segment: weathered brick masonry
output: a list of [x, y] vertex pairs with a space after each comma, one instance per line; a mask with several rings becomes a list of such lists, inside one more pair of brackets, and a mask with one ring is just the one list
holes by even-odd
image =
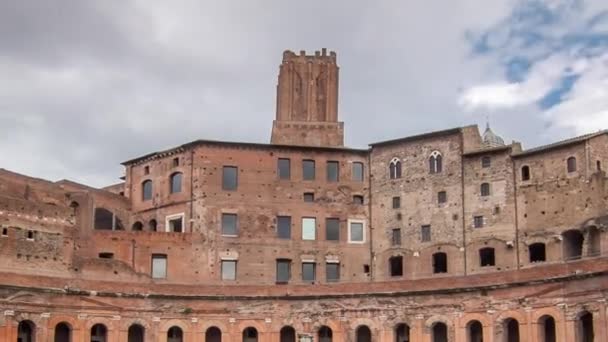
[[608, 162], [608, 131], [597, 132], [525, 151], [517, 141], [507, 145], [488, 127], [482, 135], [476, 126], [466, 126], [370, 144], [368, 149], [343, 148], [343, 123], [338, 121], [338, 67], [335, 53], [323, 51], [310, 55], [284, 52], [277, 89], [277, 114], [272, 129], [271, 144], [261, 144], [198, 140], [164, 151], [151, 153], [125, 162], [124, 181], [100, 190], [65, 180], [53, 183], [0, 169], [0, 342], [161, 341], [328, 342], [332, 341], [383, 342], [489, 342], [569, 342], [608, 341], [606, 293], [608, 286], [608, 211], [608, 186], [604, 169]]

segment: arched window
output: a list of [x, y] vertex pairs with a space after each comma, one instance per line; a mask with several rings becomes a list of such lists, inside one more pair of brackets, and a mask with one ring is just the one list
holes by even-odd
[[178, 193], [182, 191], [182, 173], [180, 172], [175, 172], [177, 173], [173, 173], [170, 177], [170, 192], [171, 194], [176, 193]]
[[318, 333], [318, 342], [332, 342], [333, 336], [333, 334], [332, 329], [326, 326], [323, 326], [319, 328]]
[[154, 219], [153, 219], [149, 221], [149, 230], [152, 231], [157, 231], [157, 221]]
[[577, 170], [576, 159], [575, 157], [569, 157], [567, 160], [567, 169], [568, 173], [574, 172]]
[[95, 208], [94, 215], [94, 230], [114, 230], [115, 226], [115, 219], [114, 214], [110, 211], [104, 208]]
[[247, 327], [249, 328], [244, 329], [242, 335], [242, 341], [245, 342], [257, 342], [258, 340], [258, 333], [256, 329], [252, 327]]
[[138, 221], [137, 221], [133, 224], [132, 229], [134, 231], [141, 231], [143, 230], [143, 226], [142, 222]]
[[206, 332], [205, 335], [205, 342], [221, 342], [222, 338], [222, 334], [220, 329], [216, 327], [209, 327]]
[[145, 201], [150, 200], [152, 199], [153, 185], [151, 180], [145, 180], [142, 184], [142, 200]]
[[556, 326], [555, 321], [553, 317], [549, 315], [544, 315], [539, 319], [538, 324], [538, 333], [539, 337], [538, 342], [556, 342]]
[[410, 339], [410, 329], [408, 325], [403, 323], [399, 324], [395, 327], [395, 342], [411, 342]]
[[490, 184], [488, 183], [482, 183], [480, 187], [480, 192], [481, 196], [485, 197], [486, 196], [490, 196]]
[[507, 318], [509, 319], [504, 320], [503, 325], [503, 341], [508, 342], [518, 342], [520, 341], [519, 332], [519, 323], [516, 319], [512, 318]]
[[440, 152], [438, 151], [433, 151], [430, 156], [429, 159], [429, 171], [431, 174], [440, 173], [442, 172], [442, 156]]
[[447, 254], [443, 252], [436, 252], [438, 253], [434, 253], [432, 257], [433, 261], [433, 273], [437, 274], [438, 273], [447, 273], [448, 271], [447, 258]]
[[294, 328], [290, 326], [284, 326], [280, 331], [280, 342], [296, 342], [296, 333]]
[[470, 322], [467, 325], [467, 333], [468, 337], [467, 341], [470, 342], [483, 342], [483, 327], [482, 325], [479, 321], [475, 320]]
[[495, 266], [495, 252], [494, 248], [488, 247], [484, 247], [486, 248], [481, 248], [479, 251], [480, 265], [481, 267], [490, 266]]
[[183, 332], [181, 328], [176, 326], [172, 326], [167, 332], [167, 342], [183, 342]]
[[401, 161], [397, 158], [393, 158], [390, 163], [389, 167], [389, 171], [390, 179], [394, 179], [401, 178], [402, 174], [402, 172]]
[[562, 233], [563, 254], [564, 260], [570, 260], [577, 259], [581, 258], [582, 254], [584, 238], [582, 233], [577, 230], [569, 230]]
[[371, 337], [371, 330], [366, 325], [362, 325], [356, 328], [356, 337], [355, 342], [371, 342], [372, 338]]
[[20, 321], [18, 325], [18, 333], [17, 340], [21, 342], [34, 342], [35, 340], [35, 333], [36, 329], [35, 325], [32, 321], [26, 320], [22, 321]]
[[403, 276], [403, 257], [401, 256], [393, 256], [389, 258], [389, 267], [390, 275], [394, 277], [399, 276]]
[[91, 329], [91, 337], [90, 341], [93, 342], [106, 342], [107, 336], [107, 329], [105, 325], [101, 324], [95, 324]]
[[71, 326], [67, 323], [63, 322], [56, 324], [55, 329], [54, 338], [54, 342], [72, 342], [71, 335]]
[[432, 331], [431, 329], [432, 337], [432, 342], [448, 342], [448, 332], [447, 325], [441, 322], [437, 322], [432, 325]]
[[522, 166], [521, 171], [521, 177], [522, 181], [526, 181], [530, 180], [530, 170], [529, 166], [525, 165], [527, 166]]
[[585, 310], [579, 317], [577, 321], [576, 332], [576, 342], [594, 342], [595, 332], [594, 334], [594, 329], [593, 314]]
[[128, 342], [144, 342], [144, 340], [145, 328], [141, 325], [137, 324], [133, 324], [129, 327], [128, 332]]
[[530, 245], [529, 246], [529, 259], [531, 263], [538, 262], [542, 262], [546, 261], [546, 251], [545, 244], [543, 243], [534, 243]]

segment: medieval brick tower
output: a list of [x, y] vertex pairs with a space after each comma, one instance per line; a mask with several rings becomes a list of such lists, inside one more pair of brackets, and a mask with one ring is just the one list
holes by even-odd
[[332, 51], [328, 56], [325, 48], [320, 51], [316, 51], [314, 55], [306, 55], [304, 51], [297, 55], [291, 51], [284, 51], [277, 86], [277, 104], [276, 119], [273, 124], [271, 144], [288, 145], [339, 147], [344, 145], [343, 130], [343, 122], [338, 122], [338, 67], [336, 63], [336, 53]]

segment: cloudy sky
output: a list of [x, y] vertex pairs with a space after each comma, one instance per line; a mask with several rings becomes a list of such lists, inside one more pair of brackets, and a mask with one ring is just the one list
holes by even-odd
[[75, 0], [0, 0], [0, 167], [52, 180], [66, 178], [96, 186], [116, 183], [122, 172], [119, 162], [200, 138], [268, 143], [274, 111], [276, 79], [283, 49], [314, 51], [323, 47], [337, 51], [341, 69], [339, 113], [345, 124], [347, 146], [363, 147], [371, 142], [474, 123], [484, 126], [488, 116], [494, 130], [508, 141], [517, 140], [529, 147], [608, 127], [608, 0], [547, 0], [543, 1], [489, 0], [364, 1], [354, 0], [250, 0], [194, 1], [115, 0], [93, 1]]

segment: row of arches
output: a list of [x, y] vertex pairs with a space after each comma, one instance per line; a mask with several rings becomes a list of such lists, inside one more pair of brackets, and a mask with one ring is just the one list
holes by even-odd
[[[169, 180], [169, 190], [170, 194], [179, 193], [182, 191], [182, 183], [183, 173], [179, 172], [175, 172], [170, 175]], [[141, 197], [143, 201], [151, 200], [153, 196], [153, 184], [152, 180], [148, 179], [142, 182], [142, 188]]]

